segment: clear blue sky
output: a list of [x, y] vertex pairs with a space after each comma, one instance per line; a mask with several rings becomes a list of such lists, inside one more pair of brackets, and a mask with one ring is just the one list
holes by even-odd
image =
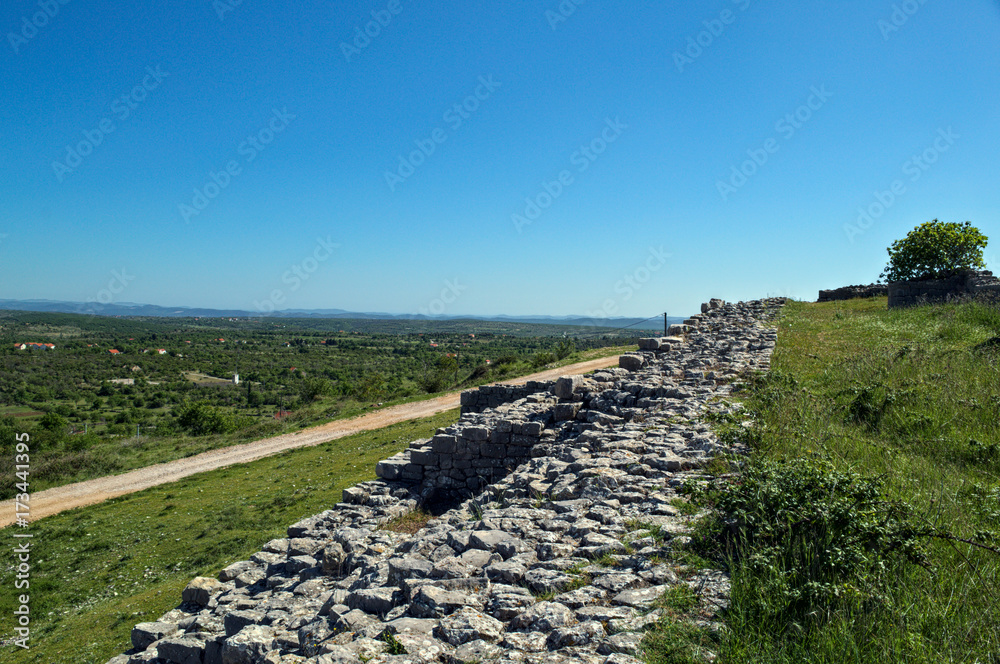
[[676, 3], [531, 0], [519, 3], [315, 2], [203, 0], [165, 5], [75, 0], [14, 1], [0, 9], [0, 129], [0, 298], [89, 300], [252, 309], [315, 308], [457, 314], [689, 315], [709, 296], [735, 300], [779, 294], [814, 300], [818, 289], [874, 281], [885, 263], [887, 245], [924, 220], [971, 221], [991, 238], [988, 266], [1000, 273], [1000, 1], [749, 0]]

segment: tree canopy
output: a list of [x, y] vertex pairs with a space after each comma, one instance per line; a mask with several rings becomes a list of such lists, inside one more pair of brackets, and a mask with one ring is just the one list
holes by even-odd
[[984, 268], [983, 251], [989, 239], [970, 223], [942, 222], [935, 219], [918, 225], [904, 239], [894, 241], [888, 249], [889, 261], [880, 276], [880, 281], [890, 282], [947, 277], [962, 269]]

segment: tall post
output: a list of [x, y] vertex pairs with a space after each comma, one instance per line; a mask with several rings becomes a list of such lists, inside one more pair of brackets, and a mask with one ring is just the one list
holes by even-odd
[[664, 315], [664, 335], [662, 336], [667, 336], [668, 324], [668, 319], [667, 312], [664, 312], [663, 317]]

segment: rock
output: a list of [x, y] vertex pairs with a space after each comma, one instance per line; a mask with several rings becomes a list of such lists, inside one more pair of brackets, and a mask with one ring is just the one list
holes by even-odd
[[422, 619], [406, 617], [401, 617], [386, 623], [386, 631], [393, 634], [408, 633], [431, 635], [438, 622], [437, 620], [429, 619]]
[[494, 563], [484, 568], [484, 572], [490, 580], [512, 585], [517, 585], [521, 583], [527, 572], [526, 566], [513, 561], [504, 561], [502, 562]]
[[554, 405], [553, 413], [553, 417], [556, 422], [571, 421], [575, 419], [581, 408], [582, 404], [578, 402], [571, 402], [569, 403], [562, 403]]
[[661, 597], [669, 587], [668, 585], [660, 585], [637, 589], [623, 591], [614, 597], [612, 601], [616, 604], [629, 606], [642, 609], [651, 607], [654, 602]]
[[[361, 661], [356, 652], [344, 646], [331, 644], [325, 647], [326, 651], [312, 659], [307, 661], [311, 664], [361, 664]], [[281, 658], [280, 663], [284, 664], [286, 660]]]
[[333, 626], [337, 631], [356, 632], [360, 632], [368, 627], [377, 625], [379, 621], [370, 615], [358, 609], [353, 609], [333, 620]]
[[565, 647], [584, 645], [602, 638], [606, 635], [606, 631], [600, 622], [594, 621], [588, 621], [571, 626], [559, 628], [552, 631], [548, 637], [546, 643], [549, 649], [554, 650]]
[[470, 607], [466, 607], [449, 616], [442, 619], [435, 633], [441, 639], [454, 646], [458, 646], [471, 641], [482, 640], [491, 643], [499, 642], [504, 632], [503, 623]]
[[576, 621], [573, 612], [567, 607], [559, 603], [548, 601], [543, 601], [534, 605], [514, 618], [511, 622], [511, 626], [517, 631], [532, 631], [549, 632], [557, 628], [571, 625]]
[[469, 596], [459, 592], [444, 590], [430, 585], [421, 587], [413, 597], [410, 606], [410, 613], [417, 618], [432, 618], [446, 616], [464, 607], [475, 603]]
[[399, 586], [403, 580], [410, 579], [420, 579], [428, 577], [433, 569], [433, 564], [425, 559], [410, 556], [399, 558], [393, 558], [389, 560], [389, 583]]
[[652, 337], [648, 338], [638, 338], [638, 346], [640, 350], [655, 351], [659, 350], [661, 346], [661, 339], [658, 337]]
[[237, 633], [227, 638], [223, 643], [221, 653], [222, 664], [256, 664], [272, 649], [271, 644], [274, 633], [270, 627], [259, 625], [248, 625]]
[[642, 355], [627, 354], [619, 356], [619, 367], [620, 367], [629, 371], [637, 371], [645, 365], [645, 359]]
[[357, 609], [369, 614], [378, 615], [383, 615], [387, 613], [393, 608], [403, 602], [403, 594], [398, 588], [373, 588], [360, 590], [351, 593], [347, 599], [347, 605], [353, 609]]
[[577, 387], [581, 385], [583, 381], [583, 376], [565, 376], [558, 378], [552, 389], [555, 396], [560, 399], [571, 399]]
[[511, 539], [512, 535], [501, 530], [485, 530], [483, 531], [473, 531], [469, 539], [469, 546], [473, 548], [488, 551], [494, 551], [498, 545]]
[[193, 634], [169, 637], [158, 642], [156, 651], [159, 657], [167, 660], [173, 664], [203, 664], [203, 655], [208, 636]]
[[608, 595], [603, 589], [592, 586], [585, 586], [575, 590], [557, 595], [554, 600], [571, 608], [575, 609], [603, 602]]
[[402, 648], [408, 656], [415, 658], [421, 662], [438, 662], [446, 652], [450, 649], [431, 635], [412, 633], [403, 633], [393, 637], [398, 647]]
[[486, 662], [497, 659], [503, 654], [503, 651], [497, 646], [482, 639], [478, 639], [462, 644], [446, 657], [447, 664], [467, 664], [471, 662]]
[[542, 652], [547, 650], [547, 643], [546, 645], [547, 634], [539, 632], [517, 633], [519, 632], [508, 632], [505, 636], [503, 642], [499, 645], [506, 650], [518, 652]]
[[535, 600], [527, 590], [516, 586], [509, 586], [505, 588], [494, 588], [486, 604], [486, 611], [493, 617], [505, 622], [512, 619], [534, 604]]
[[640, 660], [627, 654], [615, 653], [610, 655], [604, 660], [603, 664], [645, 664]]
[[366, 662], [384, 653], [388, 650], [388, 644], [383, 640], [378, 640], [361, 636], [345, 646], [361, 659], [362, 662]]
[[258, 624], [262, 622], [264, 618], [263, 612], [252, 610], [238, 610], [229, 612], [224, 618], [224, 627], [226, 636], [233, 636], [248, 626]]
[[524, 580], [528, 587], [540, 594], [559, 592], [573, 580], [573, 577], [559, 571], [540, 568], [527, 570], [527, 572], [524, 576]]
[[297, 640], [302, 651], [307, 657], [311, 657], [321, 653], [323, 647], [335, 633], [326, 619], [320, 619], [309, 623], [299, 628], [297, 632]]
[[144, 651], [148, 646], [154, 642], [174, 634], [178, 631], [178, 626], [174, 624], [159, 622], [147, 622], [135, 625], [131, 631], [131, 641], [134, 648], [139, 651]]
[[320, 559], [323, 573], [340, 575], [346, 558], [346, 556], [343, 546], [337, 542], [330, 542], [322, 549]]
[[245, 572], [246, 572], [257, 567], [257, 564], [248, 560], [234, 563], [221, 570], [218, 576], [218, 580], [222, 582], [232, 581]]
[[604, 655], [609, 655], [615, 653], [623, 653], [629, 655], [638, 656], [643, 635], [644, 634], [635, 632], [624, 632], [609, 636], [600, 644], [598, 645], [597, 652]]

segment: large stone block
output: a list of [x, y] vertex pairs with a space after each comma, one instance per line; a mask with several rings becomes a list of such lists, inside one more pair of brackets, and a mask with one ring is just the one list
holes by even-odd
[[133, 646], [136, 650], [143, 651], [154, 642], [161, 639], [176, 633], [178, 629], [177, 624], [158, 622], [148, 622], [135, 625], [131, 632], [131, 639]]
[[454, 454], [456, 450], [456, 437], [452, 435], [442, 434], [437, 434], [432, 439], [432, 448], [435, 453], [440, 454]]
[[571, 399], [574, 392], [582, 383], [584, 377], [580, 376], [563, 376], [556, 381], [552, 389], [555, 396], [561, 399]]
[[222, 588], [223, 584], [216, 580], [208, 577], [194, 577], [182, 591], [182, 601], [194, 603], [202, 607], [207, 606], [212, 595]]
[[645, 364], [645, 360], [641, 355], [629, 354], [619, 356], [619, 367], [631, 371], [636, 371], [642, 368]]

